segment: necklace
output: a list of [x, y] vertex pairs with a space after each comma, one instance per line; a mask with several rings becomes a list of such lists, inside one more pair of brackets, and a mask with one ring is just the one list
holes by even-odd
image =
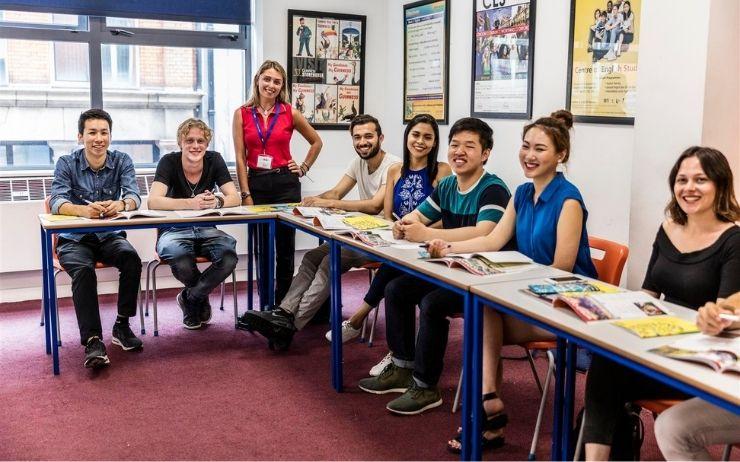
[[197, 189], [202, 178], [202, 176], [194, 186], [191, 186], [192, 183], [186, 178], [187, 185], [190, 190], [191, 190], [191, 198], [195, 197], [195, 192]]
[[259, 105], [260, 112], [265, 116], [267, 116], [274, 107], [275, 105], [275, 103], [274, 103], [266, 109]]

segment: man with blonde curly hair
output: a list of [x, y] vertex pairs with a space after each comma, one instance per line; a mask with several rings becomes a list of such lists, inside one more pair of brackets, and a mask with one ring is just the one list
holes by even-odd
[[[223, 158], [218, 152], [207, 150], [212, 137], [212, 130], [201, 120], [190, 118], [180, 124], [177, 133], [178, 144], [181, 151], [169, 153], [160, 159], [148, 199], [148, 208], [156, 210], [194, 210], [238, 206], [240, 198]], [[157, 243], [157, 252], [171, 267], [173, 275], [186, 286], [177, 296], [177, 302], [183, 312], [183, 326], [187, 329], [197, 329], [211, 320], [211, 307], [208, 300], [209, 293], [232, 273], [237, 263], [236, 242], [234, 238], [213, 226], [171, 228], [161, 230]], [[213, 263], [201, 273], [196, 264], [196, 257], [206, 257]], [[217, 185], [223, 195], [214, 194]]]

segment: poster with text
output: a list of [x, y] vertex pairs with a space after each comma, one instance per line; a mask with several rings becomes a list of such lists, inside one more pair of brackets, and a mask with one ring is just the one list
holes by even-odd
[[567, 91], [568, 106], [578, 122], [629, 124], [634, 123], [636, 97], [640, 28], [641, 0], [608, 1], [598, 0], [573, 0], [571, 20], [568, 86]]
[[449, 47], [449, 2], [445, 0], [423, 1], [404, 5], [404, 103], [403, 114], [405, 123], [418, 114], [425, 113], [432, 115], [439, 123], [446, 123], [448, 111]]
[[471, 101], [471, 112], [473, 116], [499, 118], [531, 118], [534, 47], [535, 0], [473, 0], [475, 4], [473, 48], [473, 77]]
[[354, 116], [363, 112], [364, 92], [364, 72], [365, 16], [350, 15], [311, 11], [288, 10], [289, 46], [288, 76], [292, 105], [317, 129], [345, 129]]

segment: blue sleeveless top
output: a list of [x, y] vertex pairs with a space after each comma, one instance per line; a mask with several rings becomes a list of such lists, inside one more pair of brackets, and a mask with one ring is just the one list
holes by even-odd
[[428, 178], [426, 167], [415, 171], [409, 170], [399, 178], [394, 187], [393, 200], [393, 211], [398, 217], [402, 217], [416, 209], [431, 193], [434, 189], [431, 182]]

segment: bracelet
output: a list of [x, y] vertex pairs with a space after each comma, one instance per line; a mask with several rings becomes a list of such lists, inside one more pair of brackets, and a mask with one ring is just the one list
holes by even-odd
[[123, 210], [124, 212], [127, 211], [127, 204], [125, 200], [123, 199], [119, 200], [122, 202], [123, 206]]
[[304, 174], [308, 172], [310, 170], [310, 166], [304, 161], [301, 165], [300, 167]]

